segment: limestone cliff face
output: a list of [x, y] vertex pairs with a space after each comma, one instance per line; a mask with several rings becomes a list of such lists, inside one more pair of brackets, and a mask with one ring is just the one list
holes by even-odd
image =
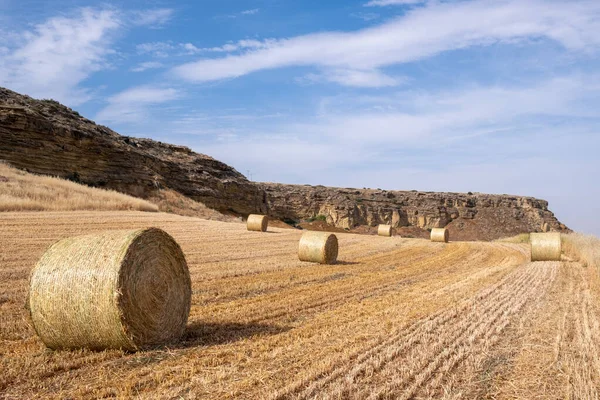
[[353, 229], [360, 225], [374, 226], [383, 223], [398, 227], [415, 226], [425, 229], [436, 227], [448, 227], [454, 239], [472, 239], [488, 240], [524, 232], [539, 231], [560, 231], [567, 230], [548, 209], [548, 205], [546, 201], [533, 198], [499, 195], [405, 191], [394, 191], [313, 186], [287, 185], [272, 183], [262, 183], [261, 187], [265, 190], [269, 215], [279, 218], [302, 219], [319, 215], [324, 216], [329, 224], [342, 228]]
[[82, 117], [78, 113], [51, 100], [36, 100], [0, 87], [0, 158], [15, 166], [35, 173], [59, 176], [79, 181], [88, 185], [109, 188], [143, 198], [153, 197], [160, 188], [170, 189], [219, 211], [228, 211], [243, 215], [251, 213], [265, 213], [275, 218], [298, 221], [323, 215], [331, 226], [352, 230], [361, 226], [375, 226], [380, 223], [390, 223], [396, 227], [417, 227], [425, 229], [447, 226], [455, 240], [487, 240], [529, 231], [567, 230], [548, 209], [547, 201], [527, 197], [498, 195], [336, 188], [251, 182], [233, 168], [208, 156], [196, 153], [187, 148], [149, 140], [126, 137]]
[[261, 190], [233, 168], [208, 156], [196, 153], [185, 147], [172, 145], [145, 139], [138, 139], [122, 136], [106, 127], [98, 125], [54, 101], [40, 101], [0, 88], [0, 158], [15, 166], [35, 173], [53, 175], [76, 180], [89, 185], [113, 189], [139, 197], [149, 197], [159, 188], [169, 188], [220, 211], [231, 211], [242, 214], [260, 211], [263, 198]]

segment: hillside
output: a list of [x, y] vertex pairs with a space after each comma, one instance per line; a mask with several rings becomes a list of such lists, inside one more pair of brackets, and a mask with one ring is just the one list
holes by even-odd
[[52, 177], [33, 175], [9, 166], [0, 162], [0, 211], [68, 211], [83, 210], [112, 211], [125, 210], [158, 212], [158, 206], [148, 201], [123, 194], [115, 191], [93, 188], [58, 178]]
[[[138, 197], [149, 199], [164, 195], [164, 189], [176, 196], [180, 195], [220, 212], [244, 216], [250, 213], [263, 213], [293, 224], [319, 217], [328, 226], [344, 230], [368, 232], [379, 223], [392, 223], [401, 233], [415, 232], [416, 236], [426, 236], [427, 230], [437, 226], [448, 226], [453, 238], [465, 240], [488, 240], [530, 231], [568, 231], [567, 227], [557, 220], [544, 200], [519, 196], [360, 189], [348, 189], [252, 182], [233, 168], [209, 156], [193, 152], [189, 148], [167, 144], [151, 140], [126, 137], [81, 116], [76, 112], [52, 100], [36, 100], [0, 87], [0, 158], [19, 168], [40, 174], [56, 175], [97, 187], [112, 189]], [[179, 202], [181, 206], [169, 211], [186, 213], [185, 202]]]

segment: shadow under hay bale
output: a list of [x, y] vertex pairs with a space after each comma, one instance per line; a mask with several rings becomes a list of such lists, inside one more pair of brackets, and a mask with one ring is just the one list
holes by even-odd
[[560, 233], [552, 232], [548, 233], [530, 233], [531, 255], [531, 261], [560, 261], [561, 259], [562, 246]]
[[187, 327], [182, 341], [174, 347], [180, 348], [217, 345], [233, 342], [247, 338], [258, 336], [279, 334], [288, 331], [290, 327], [258, 323], [237, 323], [233, 322], [227, 323], [208, 323], [200, 321], [190, 323]]
[[392, 226], [390, 225], [379, 224], [377, 233], [379, 236], [390, 237], [392, 236]]
[[432, 242], [443, 242], [447, 243], [449, 240], [449, 233], [447, 229], [445, 228], [433, 228], [431, 231], [431, 235], [430, 237]]
[[324, 264], [332, 264], [336, 263], [338, 254], [338, 241], [336, 235], [328, 232], [307, 231], [302, 234], [299, 244], [299, 248], [298, 255], [300, 260]]
[[264, 215], [249, 214], [247, 221], [247, 231], [253, 231], [266, 232], [268, 227], [268, 217]]
[[149, 228], [129, 231], [112, 231], [64, 239], [52, 245], [43, 255], [31, 273], [28, 303], [34, 328], [43, 342], [51, 349], [72, 348], [137, 350], [174, 342], [184, 333], [190, 309], [191, 299], [191, 282], [188, 268], [182, 250], [172, 237], [160, 229]]

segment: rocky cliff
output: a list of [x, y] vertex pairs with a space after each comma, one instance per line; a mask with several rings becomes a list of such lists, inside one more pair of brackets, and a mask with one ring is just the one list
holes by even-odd
[[405, 227], [416, 227], [426, 230], [436, 227], [448, 227], [454, 239], [474, 240], [487, 240], [514, 235], [521, 232], [542, 231], [558, 231], [567, 230], [548, 209], [548, 205], [546, 201], [528, 197], [474, 193], [451, 193], [404, 191], [395, 191], [314, 186], [287, 185], [272, 183], [264, 183], [260, 185], [266, 193], [267, 209], [272, 217], [299, 220], [320, 215], [328, 224], [351, 230], [360, 225], [376, 226], [381, 223], [390, 224], [396, 228]]
[[93, 186], [113, 189], [132, 195], [145, 198], [151, 197], [158, 189], [169, 188], [215, 209], [243, 214], [260, 211], [263, 200], [262, 191], [233, 168], [208, 156], [196, 153], [185, 147], [172, 145], [145, 139], [137, 139], [120, 135], [106, 127], [99, 125], [52, 100], [35, 100], [0, 87], [0, 158], [15, 166], [35, 173], [53, 175], [71, 179]]
[[208, 156], [196, 153], [187, 148], [144, 139], [126, 137], [81, 116], [76, 112], [52, 100], [36, 100], [0, 87], [0, 158], [15, 166], [35, 173], [61, 176], [93, 186], [110, 188], [139, 197], [151, 198], [162, 189], [174, 191], [214, 209], [244, 215], [251, 213], [266, 213], [275, 218], [296, 222], [317, 217], [340, 229], [355, 230], [361, 227], [389, 223], [398, 228], [407, 227], [425, 229], [448, 226], [454, 239], [485, 240], [532, 231], [567, 230], [548, 209], [548, 202], [528, 197], [498, 195], [404, 191], [393, 191], [276, 184], [251, 182], [233, 168]]

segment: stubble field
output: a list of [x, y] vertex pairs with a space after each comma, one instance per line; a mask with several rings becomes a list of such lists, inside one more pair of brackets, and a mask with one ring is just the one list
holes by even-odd
[[[423, 240], [340, 234], [339, 264], [328, 266], [298, 262], [297, 245], [301, 231], [271, 227], [267, 233], [247, 232], [243, 224], [216, 222], [159, 213], [121, 212], [0, 213], [0, 398], [216, 398], [266, 399], [427, 398], [487, 398], [512, 399], [597, 398], [600, 390], [600, 312], [598, 306], [600, 287], [596, 270], [573, 262], [528, 262], [529, 250], [526, 244], [469, 242], [442, 244]], [[36, 337], [25, 308], [29, 272], [46, 248], [59, 238], [109, 229], [130, 229], [155, 225], [167, 231], [180, 243], [186, 255], [192, 279], [192, 307], [184, 339], [173, 347], [135, 353], [116, 351], [48, 351]]]

